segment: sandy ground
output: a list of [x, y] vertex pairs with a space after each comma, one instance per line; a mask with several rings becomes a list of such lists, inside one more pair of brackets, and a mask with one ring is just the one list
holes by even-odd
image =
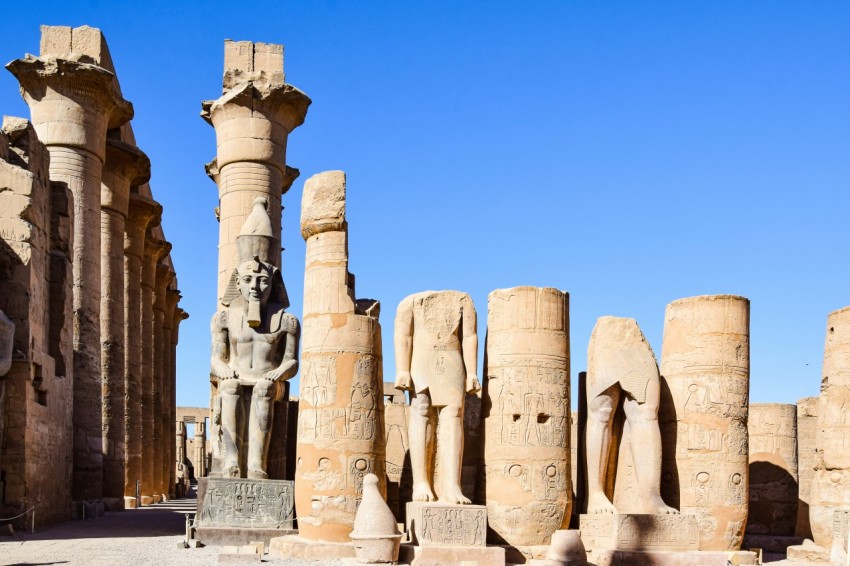
[[[18, 532], [14, 536], [0, 535], [0, 565], [31, 566], [63, 565], [68, 566], [167, 566], [174, 565], [197, 566], [218, 564], [221, 547], [206, 547], [194, 549], [183, 549], [182, 544], [184, 536], [186, 513], [195, 513], [195, 499], [166, 502], [137, 510], [114, 513], [93, 520], [65, 522], [32, 534]], [[292, 566], [309, 564], [344, 565], [342, 560], [314, 562], [292, 559], [270, 559], [266, 554], [263, 563]], [[765, 557], [774, 566], [812, 566], [804, 563], [781, 560], [781, 556]], [[256, 564], [257, 562], [242, 561], [230, 564]]]

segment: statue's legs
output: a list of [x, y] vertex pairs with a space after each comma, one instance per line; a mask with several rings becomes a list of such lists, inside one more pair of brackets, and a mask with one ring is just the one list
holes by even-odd
[[615, 384], [588, 402], [588, 418], [586, 428], [587, 477], [588, 485], [588, 514], [599, 513], [613, 513], [617, 511], [604, 492], [606, 482], [608, 463], [612, 440], [612, 429], [614, 413], [618, 405], [620, 394], [620, 386]]
[[239, 430], [237, 420], [237, 409], [240, 395], [239, 382], [234, 378], [220, 381], [219, 388], [219, 394], [221, 398], [221, 431], [225, 446], [225, 450], [222, 473], [224, 477], [240, 477], [238, 445], [239, 439]]
[[658, 416], [660, 393], [659, 380], [653, 379], [648, 382], [645, 403], [639, 403], [634, 399], [627, 396], [624, 402], [624, 411], [631, 430], [630, 446], [636, 477], [638, 493], [637, 501], [640, 508], [638, 512], [648, 514], [662, 514], [677, 513], [677, 511], [664, 503], [660, 494], [660, 483], [662, 463], [662, 447]]
[[409, 438], [409, 448], [413, 481], [412, 501], [432, 501], [436, 499], [429, 481], [430, 472], [433, 468], [432, 464], [433, 454], [433, 430], [429, 430], [429, 418], [431, 410], [430, 396], [425, 392], [419, 393], [411, 392], [411, 402], [408, 434]]
[[280, 387], [279, 383], [267, 380], [261, 380], [256, 383], [253, 388], [249, 421], [248, 479], [267, 479], [266, 468], [271, 429], [273, 422], [273, 405], [277, 398]]
[[462, 464], [463, 442], [463, 424], [462, 420], [463, 406], [462, 404], [452, 404], [444, 406], [439, 412], [439, 426], [440, 436], [438, 446], [441, 478], [443, 483], [443, 501], [456, 504], [469, 504], [470, 500], [463, 495], [460, 484]]

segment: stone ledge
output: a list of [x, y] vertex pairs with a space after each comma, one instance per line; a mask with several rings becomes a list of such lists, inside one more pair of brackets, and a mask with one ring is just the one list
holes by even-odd
[[268, 554], [270, 558], [296, 558], [304, 560], [326, 560], [351, 558], [355, 557], [355, 546], [350, 543], [339, 543], [315, 541], [300, 537], [294, 534], [272, 538], [269, 544], [269, 550]]
[[263, 528], [259, 527], [254, 528], [244, 527], [199, 526], [195, 528], [195, 538], [205, 545], [212, 546], [235, 545], [246, 545], [254, 541], [261, 541], [269, 545], [274, 538], [296, 533], [296, 530], [288, 529]]
[[443, 566], [451, 564], [461, 564], [465, 566], [505, 566], [505, 549], [501, 547], [457, 546], [431, 546], [423, 547], [410, 544], [402, 544], [399, 553], [399, 564], [409, 564], [413, 566]]

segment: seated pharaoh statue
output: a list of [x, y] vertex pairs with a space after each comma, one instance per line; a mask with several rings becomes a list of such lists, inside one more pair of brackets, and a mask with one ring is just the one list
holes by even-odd
[[[399, 305], [395, 322], [394, 340], [396, 367], [396, 388], [410, 391], [409, 443], [414, 501], [437, 501], [455, 504], [467, 504], [471, 501], [463, 495], [460, 484], [463, 447], [463, 417], [465, 393], [478, 391], [480, 386], [477, 376], [477, 317], [472, 301], [468, 294], [454, 291], [427, 291], [406, 297]], [[442, 485], [433, 486], [435, 455]], [[435, 444], [435, 429], [439, 429], [439, 438]], [[438, 420], [438, 426], [434, 426], [434, 418]]]
[[[222, 307], [213, 317], [211, 326], [212, 340], [211, 374], [219, 380], [219, 394], [221, 398], [221, 428], [225, 449], [222, 474], [226, 477], [244, 477], [240, 455], [247, 443], [247, 478], [252, 479], [267, 479], [266, 467], [274, 405], [283, 392], [283, 381], [292, 378], [298, 370], [297, 355], [300, 325], [294, 316], [285, 312], [289, 303], [280, 270], [270, 262], [279, 250], [272, 249], [274, 241], [265, 199], [259, 198], [254, 201], [252, 211], [246, 219], [237, 240], [239, 261], [221, 301]], [[245, 436], [246, 419], [240, 403], [242, 392], [250, 389], [250, 404], [247, 417], [248, 437]]]
[[660, 394], [659, 373], [654, 354], [635, 320], [608, 316], [599, 318], [592, 333], [588, 349], [586, 451], [587, 458], [588, 514], [618, 512], [604, 491], [610, 480], [609, 456], [613, 442], [613, 421], [622, 396], [623, 412], [631, 430], [630, 445], [637, 485], [634, 514], [669, 514], [678, 512], [665, 504], [660, 495], [660, 484], [662, 461], [662, 447], [658, 416]]

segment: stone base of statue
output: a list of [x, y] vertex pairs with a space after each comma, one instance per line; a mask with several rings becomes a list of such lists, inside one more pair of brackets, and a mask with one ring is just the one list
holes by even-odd
[[487, 517], [487, 506], [451, 504], [436, 502], [409, 502], [406, 506], [406, 531], [411, 542], [400, 545], [399, 562], [419, 566], [448, 564], [505, 565], [505, 548], [498, 546], [486, 547]]
[[241, 545], [256, 541], [270, 542], [271, 538], [296, 532], [293, 527], [294, 513], [293, 482], [286, 480], [258, 480], [239, 478], [199, 478], [198, 483], [196, 523], [196, 538], [206, 545]]
[[295, 558], [303, 560], [322, 561], [355, 558], [355, 545], [350, 542], [328, 542], [311, 540], [294, 535], [274, 537], [269, 544], [269, 558]]
[[623, 564], [639, 564], [673, 566], [716, 566], [758, 564], [758, 556], [756, 552], [699, 551], [700, 533], [696, 515], [690, 514], [594, 514], [579, 516], [579, 527], [582, 541], [588, 552], [588, 562], [598, 566], [611, 566]]
[[810, 540], [806, 540], [802, 544], [789, 546], [787, 549], [787, 559], [797, 562], [806, 562], [816, 564], [830, 564], [830, 549], [819, 546]]

